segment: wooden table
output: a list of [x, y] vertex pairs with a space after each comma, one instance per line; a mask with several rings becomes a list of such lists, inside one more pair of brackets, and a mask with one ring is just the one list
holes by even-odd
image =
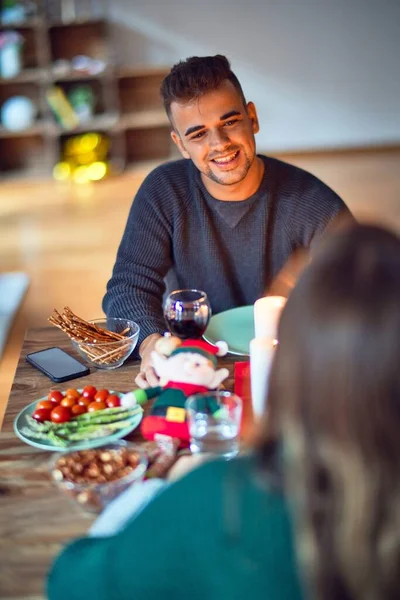
[[[61, 384], [55, 384], [25, 361], [25, 354], [57, 345], [81, 360], [65, 334], [53, 327], [27, 330], [4, 418], [3, 427], [0, 438], [0, 600], [38, 600], [44, 598], [44, 583], [49, 566], [63, 544], [72, 538], [84, 534], [93, 520], [93, 516], [86, 514], [58, 490], [49, 479], [48, 464], [51, 454], [28, 445], [21, 441], [13, 432], [13, 422], [18, 413], [28, 404], [46, 395], [51, 388], [83, 387], [90, 383], [99, 389], [106, 388], [121, 392], [125, 392], [135, 388], [134, 380], [139, 368], [139, 362], [130, 362], [115, 370], [92, 370], [90, 375]], [[219, 359], [219, 366], [229, 367], [230, 376], [224, 383], [227, 389], [233, 389], [233, 373], [234, 363], [242, 358], [229, 356]], [[126, 438], [138, 442], [142, 440], [140, 433], [138, 429]]]

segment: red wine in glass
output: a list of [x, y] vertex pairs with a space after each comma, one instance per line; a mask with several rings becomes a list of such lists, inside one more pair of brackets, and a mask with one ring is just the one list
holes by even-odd
[[205, 331], [209, 322], [211, 315], [211, 308], [206, 294], [204, 291], [193, 289], [182, 289], [171, 292], [166, 299], [164, 307], [164, 317], [169, 331], [174, 335], [182, 339], [195, 338], [201, 338]]

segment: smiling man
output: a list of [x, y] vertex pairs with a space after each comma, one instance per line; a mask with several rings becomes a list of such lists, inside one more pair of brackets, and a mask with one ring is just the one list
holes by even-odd
[[174, 129], [171, 134], [172, 138], [185, 158], [191, 159], [200, 172], [202, 181], [209, 193], [214, 197], [222, 201], [231, 200], [242, 200], [249, 197], [257, 191], [265, 168], [261, 159], [256, 157], [255, 135], [259, 129], [255, 105], [251, 102], [247, 103], [239, 89], [233, 82], [227, 79], [222, 82], [217, 89], [187, 101], [175, 101], [170, 104], [168, 114]]
[[253, 304], [273, 283], [295, 252], [311, 247], [326, 230], [339, 220], [351, 221], [352, 217], [343, 201], [327, 186], [311, 174], [279, 160], [256, 154], [255, 135], [259, 130], [256, 108], [252, 102], [247, 102], [240, 84], [225, 56], [218, 55], [210, 57], [192, 57], [175, 65], [161, 85], [161, 94], [172, 128], [171, 137], [185, 159], [164, 164], [150, 173], [141, 186], [133, 203], [103, 304], [107, 316], [130, 318], [140, 324], [141, 332], [138, 348], [142, 361], [141, 372], [136, 381], [139, 386], [157, 385], [157, 379], [149, 361], [155, 342], [166, 329], [163, 317], [162, 303], [164, 292], [182, 288], [196, 288], [206, 291], [214, 314], [234, 307]]

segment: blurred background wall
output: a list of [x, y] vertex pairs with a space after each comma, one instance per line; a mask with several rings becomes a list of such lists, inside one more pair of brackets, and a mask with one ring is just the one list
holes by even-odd
[[242, 83], [246, 96], [256, 103], [261, 123], [257, 146], [264, 151], [284, 151], [392, 144], [400, 141], [400, 84], [399, 69], [400, 47], [400, 0], [248, 0], [244, 1], [208, 0], [113, 0], [110, 4], [117, 58], [120, 63], [132, 65], [171, 64], [191, 55], [226, 54]]

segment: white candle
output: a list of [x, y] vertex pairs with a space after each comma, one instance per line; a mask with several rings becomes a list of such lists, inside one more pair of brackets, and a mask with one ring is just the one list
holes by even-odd
[[277, 336], [277, 328], [281, 312], [286, 302], [286, 298], [279, 296], [267, 296], [257, 300], [254, 305], [254, 314], [255, 336], [257, 338], [268, 338], [275, 340]]
[[253, 338], [250, 343], [250, 371], [251, 393], [253, 413], [256, 419], [262, 416], [266, 406], [266, 399], [267, 395], [270, 369], [276, 345], [276, 342], [270, 338]]

